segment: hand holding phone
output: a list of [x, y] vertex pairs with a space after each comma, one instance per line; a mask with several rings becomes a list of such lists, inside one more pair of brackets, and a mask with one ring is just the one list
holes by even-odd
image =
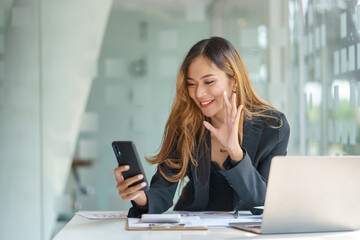
[[144, 191], [148, 189], [148, 184], [141, 164], [135, 147], [132, 142], [113, 142], [112, 145], [119, 167], [115, 168], [114, 173], [116, 178], [117, 184], [116, 188], [119, 192], [119, 194], [124, 201], [134, 201], [137, 205], [142, 206], [147, 206], [147, 197]]

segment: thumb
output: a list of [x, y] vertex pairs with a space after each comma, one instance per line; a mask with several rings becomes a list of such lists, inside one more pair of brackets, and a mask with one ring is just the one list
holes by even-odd
[[216, 130], [209, 122], [205, 121], [203, 123], [206, 128], [211, 132], [214, 134], [216, 134]]

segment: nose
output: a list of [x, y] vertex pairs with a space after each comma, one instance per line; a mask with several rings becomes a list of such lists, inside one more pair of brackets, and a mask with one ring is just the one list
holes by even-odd
[[200, 85], [198, 85], [196, 89], [196, 96], [199, 100], [200, 99], [205, 95], [206, 95], [206, 92], [204, 87]]

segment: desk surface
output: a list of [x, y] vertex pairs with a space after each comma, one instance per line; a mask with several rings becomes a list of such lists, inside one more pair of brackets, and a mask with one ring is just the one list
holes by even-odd
[[80, 240], [90, 240], [94, 239], [107, 240], [115, 239], [128, 240], [179, 240], [183, 239], [190, 240], [194, 239], [199, 240], [224, 239], [224, 240], [249, 238], [258, 239], [288, 239], [325, 240], [333, 240], [337, 239], [342, 240], [351, 240], [360, 239], [360, 231], [344, 232], [313, 233], [299, 234], [262, 235], [254, 234], [228, 227], [212, 227], [207, 230], [185, 231], [131, 231], [125, 230], [126, 219], [108, 220], [89, 220], [80, 216], [75, 215], [72, 219], [54, 238], [54, 240], [71, 240], [75, 239]]

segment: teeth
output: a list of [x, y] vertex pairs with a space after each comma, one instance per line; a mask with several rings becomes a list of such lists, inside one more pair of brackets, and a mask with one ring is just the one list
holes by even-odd
[[208, 104], [214, 100], [209, 100], [211, 101], [203, 102], [202, 101], [201, 105], [205, 105]]

